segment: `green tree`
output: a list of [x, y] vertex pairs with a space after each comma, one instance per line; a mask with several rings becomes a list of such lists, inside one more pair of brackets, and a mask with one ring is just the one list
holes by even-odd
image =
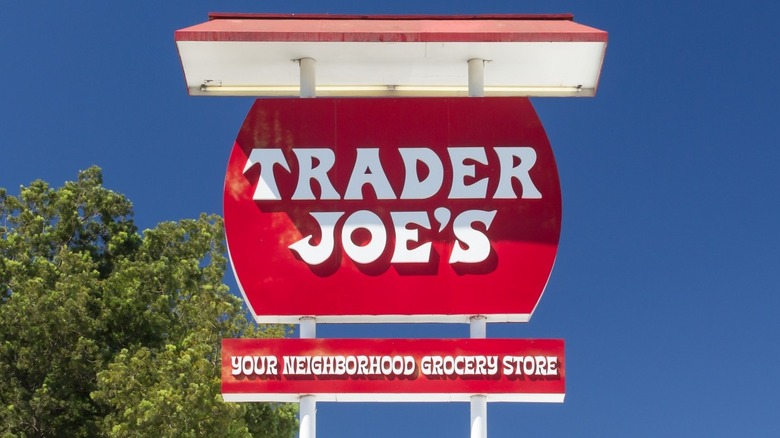
[[222, 282], [226, 264], [222, 222], [218, 215], [165, 223], [139, 234], [132, 220], [132, 203], [125, 197], [103, 187], [101, 169], [94, 167], [80, 173], [77, 180], [55, 189], [40, 180], [22, 188], [18, 198], [0, 188], [0, 437], [96, 436], [292, 436], [296, 427], [295, 405], [223, 403], [220, 393], [220, 340], [227, 337], [284, 337], [286, 328], [278, 326], [256, 327], [247, 320], [242, 304]]

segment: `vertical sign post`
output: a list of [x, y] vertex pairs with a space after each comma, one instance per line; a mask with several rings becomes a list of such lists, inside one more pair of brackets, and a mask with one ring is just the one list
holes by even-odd
[[[301, 395], [299, 402], [299, 438], [316, 438], [316, 395]], [[300, 319], [299, 331], [301, 339], [316, 339], [316, 319], [312, 317], [304, 317]]]
[[[299, 438], [316, 438], [316, 396], [312, 395], [301, 395], [299, 403]], [[316, 96], [316, 61], [312, 58], [302, 58], [298, 60], [300, 72], [300, 98], [312, 98]], [[306, 316], [300, 319], [299, 330], [301, 339], [312, 339], [316, 338], [316, 317]]]
[[[470, 404], [470, 438], [487, 438], [487, 400], [485, 395], [479, 394], [471, 395]], [[469, 97], [480, 97], [484, 96], [484, 68], [485, 60], [477, 58], [468, 59], [468, 87]], [[477, 315], [470, 317], [470, 338], [474, 339], [487, 337], [487, 322], [485, 317]]]
[[[487, 397], [483, 394], [476, 394], [471, 396], [470, 405], [471, 420], [470, 425], [471, 438], [487, 438]], [[479, 316], [470, 317], [470, 339], [483, 339], [487, 337], [487, 330], [485, 317]]]

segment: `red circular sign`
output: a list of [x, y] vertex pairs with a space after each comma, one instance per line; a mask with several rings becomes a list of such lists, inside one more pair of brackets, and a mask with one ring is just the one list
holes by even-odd
[[465, 321], [471, 315], [483, 315], [494, 321], [527, 321], [541, 296], [553, 266], [560, 234], [561, 214], [560, 184], [553, 154], [543, 128], [527, 98], [323, 99], [257, 99], [238, 134], [228, 165], [224, 196], [225, 224], [230, 256], [240, 287], [258, 322], [295, 321], [302, 316], [316, 316], [321, 321], [357, 322], [406, 321]]

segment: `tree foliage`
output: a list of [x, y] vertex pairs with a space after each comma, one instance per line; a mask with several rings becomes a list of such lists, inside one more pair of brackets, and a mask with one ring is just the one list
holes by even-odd
[[22, 189], [18, 198], [0, 188], [0, 437], [97, 436], [291, 436], [296, 426], [294, 405], [226, 404], [220, 396], [220, 340], [226, 337], [283, 337], [285, 328], [276, 326], [256, 327], [247, 321], [240, 299], [230, 294], [222, 280], [226, 266], [221, 218], [213, 216], [163, 223], [141, 235], [132, 221], [132, 203], [125, 197], [103, 187], [101, 170], [93, 166], [59, 189], [39, 180]]

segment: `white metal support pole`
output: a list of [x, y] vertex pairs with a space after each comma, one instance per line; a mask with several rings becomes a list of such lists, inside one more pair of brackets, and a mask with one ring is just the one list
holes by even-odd
[[[316, 438], [316, 396], [312, 395], [301, 395], [299, 398], [299, 438]], [[315, 69], [316, 61], [312, 58], [302, 58], [298, 60], [300, 72], [300, 98], [314, 98], [316, 95], [316, 73]], [[312, 339], [316, 338], [316, 318], [308, 316], [300, 318], [299, 323], [300, 339]]]
[[[316, 72], [315, 70], [316, 60], [312, 58], [300, 58], [298, 60], [300, 71], [300, 97], [316, 97]], [[299, 319], [300, 325], [300, 339], [311, 339], [316, 338], [316, 318], [312, 316], [304, 316]]]
[[300, 71], [300, 97], [305, 98], [311, 98], [316, 96], [316, 60], [312, 58], [302, 58], [298, 60]]
[[486, 338], [486, 327], [487, 329], [486, 321], [486, 317], [480, 315], [478, 316], [474, 316], [470, 318], [470, 338], [475, 339], [482, 339]]
[[[471, 395], [470, 400], [471, 425], [470, 434], [470, 438], [487, 438], [487, 397], [484, 395]], [[472, 316], [470, 319], [470, 338], [475, 339], [482, 339], [486, 338], [486, 318], [483, 316]]]
[[478, 58], [473, 58], [468, 61], [468, 95], [471, 97], [480, 97], [484, 96], [484, 68], [485, 60]]
[[[487, 438], [487, 396], [477, 394], [470, 397], [471, 428], [470, 431], [470, 438]], [[478, 58], [468, 59], [468, 95], [471, 97], [480, 97], [484, 96], [484, 68], [485, 60]], [[470, 338], [475, 339], [481, 339], [486, 338], [487, 321], [485, 317], [480, 315], [470, 317]]]
[[[299, 438], [316, 438], [316, 397], [313, 395], [301, 395], [299, 406]], [[300, 320], [300, 339], [311, 339], [316, 338], [316, 319], [313, 317], [302, 317]]]

